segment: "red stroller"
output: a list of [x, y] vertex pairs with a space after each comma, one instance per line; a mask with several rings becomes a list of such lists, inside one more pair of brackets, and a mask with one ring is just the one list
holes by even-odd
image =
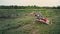
[[36, 20], [43, 23], [48, 24], [49, 24], [49, 20], [48, 19], [43, 17], [41, 13], [36, 14], [35, 12], [32, 12], [31, 15], [34, 15], [38, 18]]
[[42, 14], [38, 14], [34, 16], [37, 16], [37, 21], [39, 21], [46, 24], [49, 24], [49, 20], [48, 19], [43, 17]]

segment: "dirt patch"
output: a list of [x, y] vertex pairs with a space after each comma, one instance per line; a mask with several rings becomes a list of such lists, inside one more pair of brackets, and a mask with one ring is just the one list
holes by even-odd
[[40, 34], [40, 29], [38, 25], [34, 24], [28, 24], [24, 26], [23, 25], [23, 29], [24, 29], [28, 31], [30, 31], [31, 34]]

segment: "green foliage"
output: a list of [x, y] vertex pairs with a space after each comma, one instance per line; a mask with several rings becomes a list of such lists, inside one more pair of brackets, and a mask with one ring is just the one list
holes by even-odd
[[[59, 17], [60, 18], [59, 14], [60, 14], [60, 10], [59, 9], [49, 9], [47, 10], [47, 9], [44, 9], [42, 10], [42, 9], [39, 10], [38, 8], [37, 10], [33, 10], [32, 8], [30, 11], [29, 9], [20, 10], [20, 9], [0, 9], [0, 34], [34, 34], [35, 32], [36, 34], [60, 34], [60, 28], [59, 25], [60, 25]], [[50, 25], [43, 24], [39, 22], [36, 22], [34, 21], [35, 17], [29, 15], [31, 12], [35, 11], [37, 13], [41, 12], [45, 18], [53, 19], [53, 21], [52, 22], [53, 24]], [[8, 20], [7, 18], [9, 18]], [[9, 16], [9, 17], [8, 17]], [[2, 17], [3, 17], [3, 18]], [[14, 18], [14, 19], [13, 19]]]
[[40, 7], [35, 5], [33, 6], [20, 6], [14, 5], [16, 6], [11, 5], [13, 6], [0, 6], [0, 9], [60, 9], [60, 6], [54, 7], [55, 6], [51, 7]]

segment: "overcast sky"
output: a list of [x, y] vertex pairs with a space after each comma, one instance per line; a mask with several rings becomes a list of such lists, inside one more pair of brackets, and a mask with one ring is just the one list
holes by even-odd
[[26, 6], [30, 5], [43, 6], [59, 6], [60, 4], [60, 0], [0, 0], [0, 5], [15, 5]]

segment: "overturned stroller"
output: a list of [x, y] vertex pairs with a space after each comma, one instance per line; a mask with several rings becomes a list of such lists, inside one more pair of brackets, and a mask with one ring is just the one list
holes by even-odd
[[37, 16], [36, 21], [37, 21], [41, 22], [45, 24], [49, 24], [49, 20], [48, 19], [43, 17], [41, 13], [35, 14], [36, 18]]

